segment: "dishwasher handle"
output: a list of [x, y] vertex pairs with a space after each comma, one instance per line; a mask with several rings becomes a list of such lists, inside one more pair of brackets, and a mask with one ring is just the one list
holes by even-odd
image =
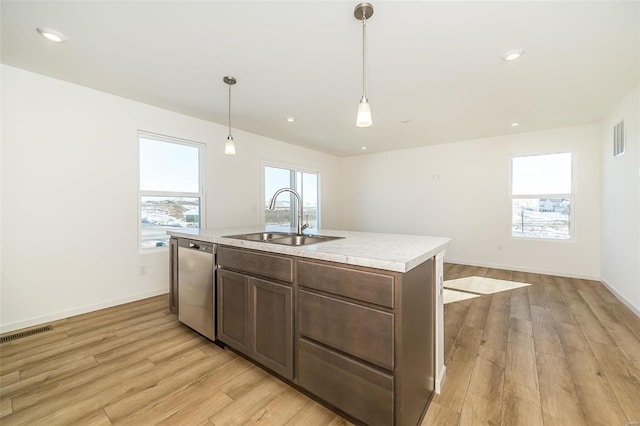
[[213, 244], [209, 243], [180, 238], [178, 244], [180, 248], [186, 249], [213, 254], [214, 252]]

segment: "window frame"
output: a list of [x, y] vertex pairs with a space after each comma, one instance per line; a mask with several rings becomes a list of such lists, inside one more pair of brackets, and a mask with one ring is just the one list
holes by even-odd
[[[512, 155], [509, 160], [509, 180], [508, 197], [509, 219], [508, 223], [509, 229], [509, 236], [511, 240], [522, 241], [552, 242], [561, 243], [570, 243], [575, 242], [576, 236], [575, 207], [575, 184], [576, 162], [576, 155], [574, 151], [568, 150], [543, 152]], [[570, 201], [569, 224], [569, 238], [556, 238], [525, 236], [517, 236], [513, 234], [513, 199], [542, 199], [544, 198], [568, 198]], [[516, 195], [513, 194], [513, 167], [515, 158], [541, 156], [557, 155], [558, 154], [570, 154], [571, 158], [571, 169], [570, 176], [571, 178], [570, 193], [539, 193]]]
[[[206, 181], [206, 144], [176, 137], [140, 130], [137, 133], [138, 175], [137, 219], [138, 223], [137, 244], [139, 254], [147, 254], [168, 251], [169, 245], [158, 247], [142, 247], [142, 217], [141, 213], [142, 203], [141, 198], [147, 196], [200, 198], [199, 229], [206, 229], [206, 193], [205, 189]], [[140, 154], [140, 149], [141, 139], [148, 139], [155, 140], [159, 142], [170, 143], [198, 148], [198, 166], [199, 192], [153, 191], [141, 189], [140, 172], [141, 159]]]
[[[263, 159], [261, 162], [261, 180], [260, 203], [260, 225], [264, 227], [272, 225], [266, 225], [265, 208], [266, 204], [265, 183], [265, 168], [269, 167], [289, 170], [294, 172], [294, 179], [293, 177], [294, 188], [301, 196], [301, 204], [304, 205], [304, 194], [300, 193], [298, 185], [297, 173], [302, 173], [315, 174], [317, 177], [317, 207], [316, 218], [317, 226], [312, 230], [319, 232], [321, 228], [322, 221], [321, 206], [321, 173], [319, 170], [315, 170], [300, 166]], [[291, 227], [293, 227], [292, 223], [295, 222], [295, 217], [292, 208], [291, 213], [292, 219], [290, 223]]]

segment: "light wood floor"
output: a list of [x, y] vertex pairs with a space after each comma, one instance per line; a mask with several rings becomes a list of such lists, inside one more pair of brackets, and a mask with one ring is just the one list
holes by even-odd
[[[71, 424], [75, 425], [124, 424], [138, 425], [161, 424], [207, 425], [250, 424], [279, 425], [342, 425], [350, 423], [231, 352], [220, 349], [181, 324], [168, 311], [165, 295], [51, 323], [55, 330], [0, 345], [0, 425]], [[422, 425], [582, 425], [626, 425], [640, 422], [640, 320], [597, 282], [456, 265], [445, 265], [446, 280], [475, 275], [531, 283], [527, 287], [445, 305], [445, 346], [447, 377], [441, 393], [434, 398]]]

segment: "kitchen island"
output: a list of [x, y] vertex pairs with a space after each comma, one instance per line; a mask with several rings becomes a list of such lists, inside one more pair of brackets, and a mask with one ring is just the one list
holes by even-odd
[[447, 238], [324, 230], [320, 234], [342, 238], [315, 244], [292, 246], [231, 238], [227, 236], [262, 232], [264, 228], [170, 231], [171, 237], [217, 243], [217, 339], [256, 362], [351, 420], [372, 425], [419, 425], [443, 371], [441, 354], [435, 343], [442, 328], [440, 291], [441, 271], [437, 262], [449, 242]]

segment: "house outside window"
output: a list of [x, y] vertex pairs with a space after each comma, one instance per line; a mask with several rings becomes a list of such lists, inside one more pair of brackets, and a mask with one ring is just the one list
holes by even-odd
[[527, 238], [561, 240], [568, 240], [573, 238], [573, 216], [572, 153], [557, 153], [552, 154], [512, 157], [511, 172], [511, 236], [517, 238]]
[[291, 206], [295, 203], [293, 194], [283, 193], [277, 199], [274, 211], [268, 208], [274, 193], [281, 188], [292, 188], [300, 194], [303, 211], [303, 222], [309, 224], [308, 230], [318, 230], [320, 226], [320, 175], [316, 172], [305, 171], [294, 168], [265, 165], [264, 170], [264, 219], [265, 225], [273, 225], [287, 227], [294, 227], [296, 219], [294, 210]]
[[167, 246], [170, 237], [165, 233], [170, 230], [178, 230], [188, 228], [199, 228], [203, 227], [204, 207], [204, 144], [143, 132], [139, 132], [139, 161], [140, 169], [139, 192], [139, 221], [140, 225], [139, 242], [141, 250]]

